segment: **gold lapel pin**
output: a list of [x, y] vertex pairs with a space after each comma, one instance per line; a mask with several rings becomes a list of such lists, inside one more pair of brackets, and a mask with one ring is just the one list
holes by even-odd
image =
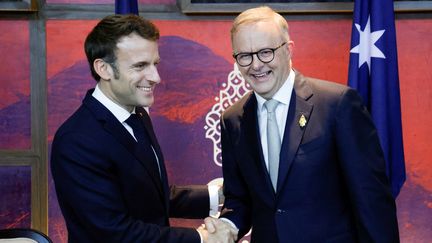
[[299, 120], [299, 124], [301, 128], [305, 127], [305, 126], [307, 122], [307, 121], [306, 117], [302, 114]]

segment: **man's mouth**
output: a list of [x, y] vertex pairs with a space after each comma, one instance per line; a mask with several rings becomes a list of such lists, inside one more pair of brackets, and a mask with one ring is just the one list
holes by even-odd
[[265, 72], [256, 74], [251, 74], [252, 76], [258, 79], [261, 79], [267, 77], [269, 74], [270, 76], [271, 71], [269, 71]]
[[145, 92], [152, 92], [152, 87], [138, 86], [137, 87], [138, 89]]

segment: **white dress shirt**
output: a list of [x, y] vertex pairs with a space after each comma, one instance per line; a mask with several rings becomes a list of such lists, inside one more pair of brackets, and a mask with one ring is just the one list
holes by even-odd
[[[277, 92], [276, 92], [272, 98], [280, 102], [279, 103], [275, 110], [276, 120], [278, 127], [281, 143], [282, 144], [288, 111], [294, 84], [295, 73], [292, 69], [287, 79]], [[256, 93], [255, 93], [257, 101], [257, 110], [259, 129], [260, 136], [262, 149], [265, 163], [268, 170], [268, 156], [267, 135], [266, 131], [267, 123], [267, 111], [264, 107], [264, 103], [266, 102], [266, 99]]]

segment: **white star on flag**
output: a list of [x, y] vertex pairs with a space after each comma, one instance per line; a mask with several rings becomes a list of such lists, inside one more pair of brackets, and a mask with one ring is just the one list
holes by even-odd
[[366, 61], [370, 72], [371, 57], [378, 58], [385, 58], [385, 56], [379, 48], [374, 44], [378, 41], [385, 31], [386, 30], [382, 30], [371, 32], [370, 23], [370, 17], [369, 15], [367, 23], [363, 31], [361, 31], [361, 27], [359, 24], [355, 24], [356, 28], [360, 35], [360, 39], [359, 44], [351, 49], [350, 53], [359, 53], [359, 60], [358, 65], [359, 69]]

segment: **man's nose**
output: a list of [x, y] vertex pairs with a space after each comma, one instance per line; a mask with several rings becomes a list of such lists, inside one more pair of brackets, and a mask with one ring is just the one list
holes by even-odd
[[161, 79], [156, 66], [154, 65], [153, 64], [150, 68], [147, 78], [150, 82], [157, 83], [157, 84], [161, 82]]
[[251, 68], [255, 70], [259, 70], [264, 64], [258, 57], [258, 54], [253, 54], [252, 59]]

